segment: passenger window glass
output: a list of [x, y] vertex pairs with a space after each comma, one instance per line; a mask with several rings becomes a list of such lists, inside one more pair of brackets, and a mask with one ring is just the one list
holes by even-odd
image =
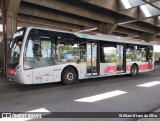
[[143, 62], [146, 62], [146, 46], [140, 46], [139, 53], [140, 60]]
[[127, 45], [126, 50], [126, 58], [127, 62], [130, 61], [137, 61], [146, 62], [147, 60], [147, 55], [146, 52], [147, 54], [146, 46], [144, 45], [138, 45], [140, 46], [136, 45]]
[[148, 47], [149, 51], [148, 58], [149, 61], [152, 61], [153, 59], [153, 54], [154, 50], [153, 52], [153, 47], [149, 46], [151, 47]]
[[83, 42], [78, 42], [80, 41], [75, 39], [69, 38], [63, 38], [59, 36], [56, 38], [57, 42], [57, 47], [56, 54], [57, 58], [56, 56], [57, 61], [55, 62], [60, 63], [74, 62], [78, 63], [82, 61], [86, 61], [86, 57], [84, 56], [86, 52], [86, 48], [84, 42], [82, 41]]
[[42, 53], [42, 57], [51, 57], [51, 41], [42, 41], [41, 43]]
[[49, 31], [39, 30], [31, 30], [31, 31], [27, 40], [26, 45], [26, 50], [24, 60], [24, 69], [36, 68], [50, 66], [55, 64], [55, 43], [54, 38], [52, 34], [53, 33]]
[[[86, 42], [82, 40], [80, 41], [77, 39], [70, 38], [58, 36], [57, 33], [51, 31], [34, 29], [30, 31], [25, 47], [24, 65], [24, 69], [38, 68], [43, 67], [50, 66], [63, 63], [75, 62], [77, 63], [82, 62], [86, 62]], [[62, 34], [63, 36], [63, 33], [59, 33]]]
[[107, 43], [109, 44], [102, 44], [101, 49], [101, 62], [104, 63], [116, 63], [116, 46], [113, 42], [113, 44], [109, 43], [111, 44]]
[[126, 59], [127, 63], [129, 61], [140, 61], [141, 60], [139, 55], [140, 55], [139, 53], [139, 49], [137, 45], [127, 45], [126, 50]]

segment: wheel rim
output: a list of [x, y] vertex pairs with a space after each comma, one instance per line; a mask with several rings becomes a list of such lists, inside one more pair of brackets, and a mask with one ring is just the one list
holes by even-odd
[[136, 75], [137, 71], [137, 69], [138, 68], [134, 67], [132, 69], [132, 74], [135, 75]]
[[67, 79], [67, 80], [71, 81], [75, 78], [74, 77], [73, 73], [67, 73], [66, 77]]

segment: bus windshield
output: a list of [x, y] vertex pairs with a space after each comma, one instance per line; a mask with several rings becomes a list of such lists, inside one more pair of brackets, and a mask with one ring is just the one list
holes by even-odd
[[13, 39], [10, 43], [9, 47], [8, 58], [8, 62], [7, 67], [10, 68], [14, 68], [19, 64], [20, 56], [21, 48], [25, 32], [25, 28], [19, 30], [14, 34]]

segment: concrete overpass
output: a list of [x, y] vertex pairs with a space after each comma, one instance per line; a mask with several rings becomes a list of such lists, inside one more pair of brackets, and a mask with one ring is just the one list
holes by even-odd
[[[40, 0], [42, 1], [36, 0], [0, 0], [1, 10], [2, 14], [4, 9], [4, 14], [5, 15], [1, 14], [1, 24], [4, 17], [4, 22], [6, 26], [7, 37], [11, 37], [15, 30], [17, 26], [37, 26], [51, 28], [58, 28], [67, 30], [72, 31], [76, 31], [93, 28], [97, 27], [98, 29], [94, 31], [101, 33], [106, 34], [111, 34], [121, 36], [138, 38], [143, 39], [146, 41], [158, 41], [160, 38], [159, 32], [160, 33], [160, 0], [125, 0], [128, 2], [124, 2], [124, 0], [100, 0], [102, 1], [96, 0], [67, 0], [69, 1], [63, 0]], [[146, 15], [147, 12], [150, 15]]]
[[71, 31], [78, 31], [95, 28], [94, 32], [99, 32], [99, 33], [116, 35], [126, 37], [130, 37], [138, 39], [142, 39], [146, 41], [150, 41], [156, 43], [156, 44], [160, 43], [160, 0], [0, 0], [0, 24], [3, 24], [3, 34], [0, 35], [2, 41], [2, 37], [6, 42], [6, 38], [10, 38], [16, 30], [18, 26], [36, 26], [48, 28], [56, 28]]

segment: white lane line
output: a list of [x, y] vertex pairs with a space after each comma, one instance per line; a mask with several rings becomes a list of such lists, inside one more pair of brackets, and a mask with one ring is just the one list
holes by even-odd
[[138, 85], [136, 86], [143, 87], [150, 87], [160, 84], [160, 81], [152, 81], [154, 82], [145, 83], [145, 84]]
[[50, 111], [44, 108], [42, 108], [38, 109], [29, 111], [26, 112], [50, 112]]
[[115, 90], [117, 91], [113, 91], [101, 94], [92, 96], [79, 99], [78, 99], [74, 101], [81, 102], [94, 102], [109, 98], [113, 97], [127, 93], [128, 92], [126, 92], [119, 90]]
[[[9, 117], [4, 118], [6, 117], [0, 119], [0, 121], [26, 121], [34, 119], [35, 118], [11, 118], [9, 113], [8, 112]], [[49, 113], [50, 111], [44, 108], [39, 108], [41, 109], [30, 110], [32, 111], [27, 111], [28, 114], [29, 112], [35, 114], [33, 112], [37, 113], [35, 112], [40, 113], [41, 112], [45, 113]], [[22, 114], [26, 114], [24, 113], [26, 112], [22, 113]], [[5, 115], [4, 113], [3, 117]]]

